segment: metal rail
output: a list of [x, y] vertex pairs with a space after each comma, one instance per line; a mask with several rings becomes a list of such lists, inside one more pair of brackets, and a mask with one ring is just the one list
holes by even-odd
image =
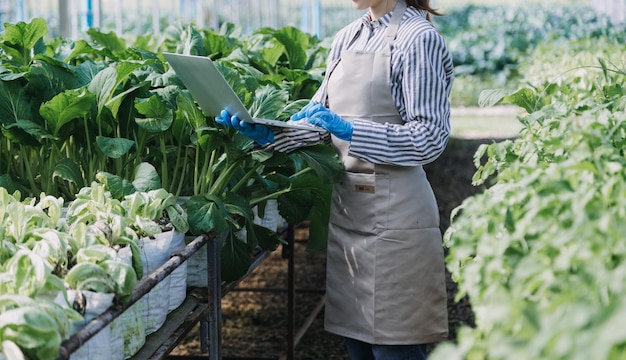
[[213, 239], [212, 243], [220, 243], [216, 236], [200, 235], [178, 253], [174, 255], [165, 263], [146, 278], [138, 283], [129, 301], [119, 306], [113, 306], [103, 313], [88, 323], [68, 339], [61, 344], [57, 360], [65, 360], [69, 359], [70, 355], [84, 344], [96, 334], [112, 322], [116, 318], [150, 291], [186, 260], [211, 239]]
[[[222, 337], [221, 300], [224, 294], [237, 289], [238, 285], [254, 271], [271, 254], [270, 250], [259, 250], [254, 255], [254, 259], [246, 274], [234, 281], [226, 283], [221, 282], [220, 268], [221, 238], [212, 234], [205, 234], [197, 237], [146, 278], [138, 283], [127, 303], [113, 306], [87, 324], [61, 344], [57, 360], [68, 360], [73, 353], [150, 291], [184, 262], [205, 245], [207, 253], [207, 288], [192, 290], [182, 305], [171, 313], [162, 328], [146, 337], [146, 343], [132, 359], [163, 359], [172, 351], [195, 324], [200, 323], [200, 344], [202, 353], [207, 354], [209, 359], [222, 359], [221, 347]], [[295, 347], [323, 307], [324, 299], [321, 300], [300, 329], [295, 329], [295, 294], [301, 290], [295, 290], [294, 229], [290, 224], [283, 235], [287, 240], [283, 247], [283, 258], [288, 259], [288, 289], [258, 289], [246, 288], [242, 291], [287, 291], [288, 313], [287, 338], [288, 343], [287, 352], [280, 359], [292, 360], [295, 356]], [[191, 359], [195, 357], [176, 356], [175, 358]], [[319, 292], [319, 289], [308, 291]]]

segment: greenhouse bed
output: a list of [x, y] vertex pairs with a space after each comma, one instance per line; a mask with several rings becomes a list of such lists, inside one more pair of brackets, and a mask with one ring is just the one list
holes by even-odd
[[265, 250], [259, 250], [255, 252], [253, 262], [247, 273], [238, 280], [226, 283], [220, 281], [220, 255], [221, 242], [218, 236], [209, 234], [198, 236], [178, 253], [173, 255], [168, 261], [143, 280], [137, 284], [130, 300], [121, 306], [113, 306], [87, 324], [68, 339], [61, 344], [58, 357], [59, 360], [69, 359], [72, 354], [98, 333], [132, 306], [205, 245], [207, 253], [207, 287], [200, 289], [188, 288], [185, 300], [178, 308], [169, 313], [165, 322], [157, 331], [146, 336], [145, 343], [131, 359], [161, 359], [168, 355], [198, 321], [202, 324], [201, 341], [203, 352], [208, 351], [210, 358], [221, 358], [221, 297], [226, 293], [234, 288], [258, 266], [259, 266], [271, 251]]

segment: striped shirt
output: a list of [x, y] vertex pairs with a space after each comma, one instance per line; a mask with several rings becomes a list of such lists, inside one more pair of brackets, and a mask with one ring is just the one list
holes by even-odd
[[[374, 164], [390, 164], [402, 166], [413, 166], [425, 164], [433, 161], [441, 155], [448, 141], [450, 130], [450, 110], [449, 97], [453, 79], [453, 63], [444, 40], [429, 21], [425, 19], [426, 12], [409, 7], [405, 13], [393, 44], [391, 59], [391, 87], [392, 97], [405, 124], [383, 124], [357, 119], [353, 121], [353, 133], [349, 149], [349, 155]], [[330, 71], [338, 62], [344, 49], [372, 52], [382, 50], [385, 32], [393, 14], [389, 13], [376, 21], [371, 21], [368, 13], [338, 32], [332, 44], [327, 63], [326, 77], [312, 100], [327, 105], [327, 84]], [[288, 152], [300, 147], [323, 141], [328, 142], [330, 138], [329, 134], [289, 129], [281, 130], [276, 131], [274, 150]]]

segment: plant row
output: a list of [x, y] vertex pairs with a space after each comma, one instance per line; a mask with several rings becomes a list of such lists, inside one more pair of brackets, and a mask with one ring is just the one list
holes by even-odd
[[620, 26], [611, 23], [608, 17], [596, 13], [591, 6], [550, 4], [516, 5], [507, 4], [500, 6], [487, 6], [469, 5], [452, 11], [445, 16], [435, 18], [436, 25], [446, 39], [452, 54], [457, 75], [484, 75], [495, 77], [501, 74], [508, 78], [519, 74], [518, 66], [536, 46], [546, 41], [608, 38], [618, 44], [623, 44], [626, 39], [626, 35]]
[[[184, 211], [173, 195], [162, 189], [136, 190], [116, 199], [104, 184], [94, 182], [91, 186], [81, 189], [76, 198], [68, 203], [64, 199], [43, 194], [37, 198], [21, 198], [19, 192], [10, 194], [0, 186], [0, 276], [2, 280], [0, 284], [0, 359], [3, 355], [10, 359], [56, 359], [61, 341], [75, 331], [75, 323], [81, 323], [94, 304], [84, 301], [85, 296], [99, 296], [94, 294], [107, 294], [111, 305], [118, 305], [128, 301], [137, 282], [144, 277], [144, 270], [152, 270], [144, 255], [145, 242], [156, 242], [155, 237], [171, 232], [184, 233], [188, 227]], [[166, 255], [170, 256], [170, 249], [166, 248]]]
[[576, 40], [564, 45], [539, 49], [534, 53], [536, 62], [528, 66], [528, 83], [516, 90], [486, 90], [481, 95], [481, 105], [488, 106], [503, 103], [515, 104], [526, 111], [519, 119], [524, 126], [518, 138], [482, 146], [474, 156], [477, 169], [473, 180], [475, 185], [485, 187], [484, 192], [466, 199], [454, 212], [444, 240], [448, 248], [447, 265], [459, 287], [458, 298], [468, 295], [476, 317], [476, 326], [461, 328], [455, 343], [444, 344], [436, 349], [432, 359], [622, 359], [626, 353], [626, 337], [621, 329], [625, 320], [626, 280], [626, 225], [623, 221], [626, 207], [626, 90], [623, 85], [626, 79], [626, 69], [614, 43], [603, 41]]
[[[252, 208], [258, 207], [262, 213], [267, 199], [278, 199], [281, 213], [290, 224], [310, 218], [313, 224], [310, 248], [324, 248], [330, 185], [342, 168], [333, 150], [324, 145], [304, 148], [288, 155], [257, 149], [251, 140], [230, 129], [218, 125], [203, 113], [160, 54], [164, 51], [211, 56], [253, 116], [286, 119], [304, 105], [320, 84], [325, 49], [312, 37], [290, 27], [276, 30], [262, 29], [244, 38], [229, 24], [220, 33], [195, 29], [191, 26], [171, 27], [163, 37], [149, 35], [135, 39], [132, 45], [115, 34], [88, 30], [89, 40], [70, 41], [62, 38], [46, 39], [46, 25], [40, 18], [28, 23], [8, 24], [0, 40], [0, 125], [0, 186], [32, 197], [41, 193], [71, 200], [81, 188], [91, 183], [99, 172], [110, 174], [109, 182], [118, 182], [120, 190], [132, 182], [139, 166], [150, 163], [157, 171], [162, 188], [184, 201], [183, 206], [189, 218], [189, 232], [195, 235], [208, 232], [227, 233], [223, 250], [225, 276], [229, 279], [247, 271], [251, 251], [260, 244], [270, 248], [278, 245], [278, 238], [252, 226]], [[248, 226], [247, 242], [236, 240], [233, 233]]]

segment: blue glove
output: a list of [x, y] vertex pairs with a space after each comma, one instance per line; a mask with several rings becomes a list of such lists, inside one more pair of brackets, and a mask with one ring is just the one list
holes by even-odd
[[217, 123], [234, 128], [238, 131], [256, 142], [260, 145], [265, 145], [274, 141], [274, 132], [268, 127], [261, 124], [251, 124], [241, 120], [236, 116], [231, 116], [226, 110], [222, 110], [220, 114], [215, 119]]
[[314, 102], [310, 102], [305, 106], [298, 112], [292, 115], [290, 119], [294, 121], [298, 121], [312, 116], [315, 112], [327, 110], [325, 107], [318, 103]]
[[310, 116], [306, 117], [307, 121], [311, 124], [325, 129], [338, 138], [347, 141], [351, 141], [353, 132], [353, 127], [352, 123], [343, 119], [339, 116], [326, 108], [318, 104], [322, 109], [313, 107], [307, 111], [312, 112]]

